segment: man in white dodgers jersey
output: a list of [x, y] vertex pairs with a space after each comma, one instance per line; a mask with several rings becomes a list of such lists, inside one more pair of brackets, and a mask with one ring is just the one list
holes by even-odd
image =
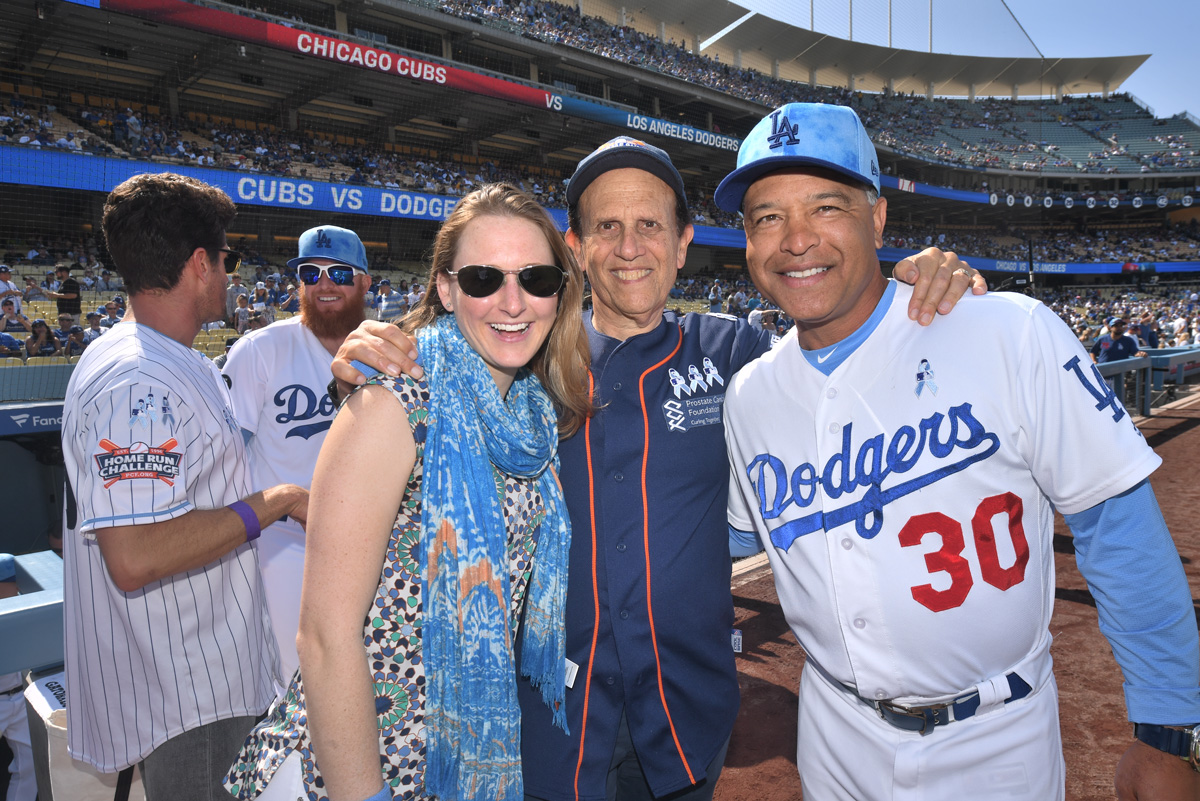
[[808, 657], [799, 692], [798, 765], [806, 799], [1062, 799], [1064, 776], [1048, 627], [1054, 598], [1053, 509], [1062, 510], [1074, 533], [1077, 561], [1096, 598], [1101, 626], [1125, 675], [1125, 702], [1137, 732], [1116, 773], [1119, 798], [1195, 798], [1200, 779], [1186, 761], [1200, 715], [1200, 646], [1187, 579], [1146, 477], [1160, 463], [1065, 324], [1038, 302], [1005, 293], [976, 298], [927, 329], [907, 324], [908, 289], [882, 277], [876, 255], [886, 218], [874, 148], [853, 110], [828, 105], [787, 104], [760, 122], [743, 143], [736, 168], [715, 192], [718, 206], [744, 214], [748, 264], [757, 288], [798, 323], [776, 348], [738, 372], [726, 397], [726, 435], [731, 463], [730, 546], [767, 547], [784, 613]]
[[[299, 255], [287, 263], [299, 275], [301, 308], [299, 315], [247, 334], [231, 348], [223, 373], [229, 384], [236, 418], [246, 438], [252, 484], [255, 490], [287, 482], [310, 488], [317, 456], [337, 407], [327, 393], [333, 354], [365, 317], [364, 298], [370, 284], [365, 248], [355, 232], [326, 224], [304, 231], [299, 240]], [[266, 596], [281, 656], [283, 687], [299, 665], [295, 644], [304, 560], [304, 530], [296, 521], [284, 520], [272, 524], [256, 544], [266, 590]]]
[[224, 381], [210, 360], [188, 347], [203, 324], [224, 314], [225, 280], [240, 258], [227, 248], [225, 232], [237, 210], [224, 192], [191, 178], [166, 173], [134, 176], [114, 189], [106, 201], [103, 222], [108, 248], [129, 292], [128, 314], [83, 354], [67, 389], [62, 430], [65, 465], [77, 512], [66, 519], [64, 596], [69, 753], [107, 773], [139, 764], [149, 801], [225, 798], [220, 780], [249, 729], [273, 699], [278, 662], [255, 551], [249, 545], [263, 527], [283, 516], [305, 520], [308, 491], [289, 483], [253, 493], [243, 441]]

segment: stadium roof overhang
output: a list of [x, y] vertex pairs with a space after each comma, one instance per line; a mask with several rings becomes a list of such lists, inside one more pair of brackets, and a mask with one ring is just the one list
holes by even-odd
[[1085, 58], [987, 57], [913, 51], [846, 40], [798, 25], [799, 17], [807, 21], [809, 4], [774, 0], [743, 0], [738, 4], [708, 0], [645, 0], [642, 7], [647, 14], [664, 20], [705, 21], [706, 30], [696, 32], [710, 47], [755, 54], [769, 61], [797, 67], [805, 74], [814, 75], [817, 85], [848, 87], [863, 91], [879, 92], [890, 85], [895, 92], [925, 94], [932, 83], [935, 95], [948, 96], [1011, 96], [1015, 86], [1019, 96], [1053, 96], [1061, 85], [1065, 94], [1097, 94], [1116, 90], [1150, 55]]

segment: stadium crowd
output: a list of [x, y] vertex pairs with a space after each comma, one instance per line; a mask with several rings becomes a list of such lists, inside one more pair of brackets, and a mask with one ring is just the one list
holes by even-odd
[[1195, 286], [1177, 286], [1150, 287], [1142, 292], [1111, 288], [1070, 288], [1039, 290], [1033, 294], [1060, 316], [1089, 348], [1101, 337], [1107, 335], [1116, 321], [1128, 322], [1127, 334], [1135, 338], [1140, 349], [1179, 347], [1200, 347], [1200, 293]]
[[[916, 251], [933, 245], [965, 255], [1025, 261], [1030, 255], [1026, 237], [1034, 239], [1033, 258], [1038, 261], [1134, 262], [1143, 265], [1167, 261], [1200, 260], [1200, 226], [1195, 223], [1088, 230], [1063, 227], [992, 229], [939, 229], [894, 223], [884, 235], [884, 246]], [[6, 332], [20, 339], [31, 333], [34, 323], [46, 322], [40, 345], [7, 342], [8, 356], [77, 355], [123, 312], [120, 281], [100, 261], [101, 253], [92, 234], [75, 237], [43, 237], [0, 243], [0, 296], [11, 294], [16, 302], [44, 301], [61, 286], [56, 267], [71, 267], [83, 292], [100, 304], [53, 329], [53, 320], [6, 318]], [[229, 288], [226, 319], [222, 324], [240, 334], [299, 311], [297, 275], [286, 268], [287, 250], [264, 254], [240, 241], [243, 268]], [[710, 311], [759, 318], [769, 307], [741, 272], [727, 271], [692, 273], [675, 283], [672, 300]], [[421, 287], [412, 275], [394, 271], [386, 251], [377, 250], [370, 259], [375, 280], [365, 299], [370, 317], [389, 320], [408, 311], [421, 296]], [[1112, 299], [1104, 300], [1094, 291], [1083, 297], [1088, 312], [1066, 312], [1065, 297], [1055, 293], [1046, 298], [1075, 329], [1085, 324], [1092, 339], [1112, 315], [1141, 317], [1147, 309]], [[1190, 311], [1163, 305], [1160, 299], [1141, 299], [1149, 304], [1161, 329], [1181, 318], [1189, 321], [1184, 331], [1171, 330], [1170, 343], [1182, 332], [1187, 343], [1195, 337]], [[782, 333], [791, 325], [781, 314], [771, 320]], [[72, 326], [79, 328], [80, 341], [71, 345]], [[117, 306], [117, 317], [106, 314], [106, 307]], [[7, 263], [17, 266], [14, 276]], [[99, 320], [95, 325], [89, 318], [94, 314]]]
[[[0, 106], [0, 142], [201, 167], [212, 167], [368, 186], [462, 196], [484, 182], [507, 181], [530, 192], [549, 208], [565, 206], [564, 184], [558, 173], [521, 164], [502, 164], [491, 160], [472, 165], [452, 158], [397, 154], [361, 145], [337, 144], [329, 134], [274, 129], [250, 130], [225, 122], [213, 122], [151, 114], [130, 108], [58, 107], [48, 104], [28, 109], [20, 96], [13, 96], [6, 106]], [[721, 210], [712, 202], [711, 189], [692, 187], [689, 198], [695, 223], [725, 227], [740, 227], [738, 216]], [[903, 113], [874, 114], [879, 119], [920, 130], [933, 129], [936, 117], [922, 103]], [[1006, 120], [1015, 113], [997, 101], [981, 101], [985, 117], [996, 110], [996, 118]], [[1135, 194], [1125, 191], [1095, 193], [1099, 204], [1107, 203], [1110, 196], [1125, 202]], [[963, 124], [952, 107], [944, 109], [949, 126]], [[1006, 166], [989, 157], [969, 166]], [[1055, 190], [1037, 193], [1039, 202], [1044, 193], [1059, 199], [1068, 194]], [[1185, 189], [1162, 190], [1169, 198], [1178, 199]], [[876, 139], [883, 145], [889, 132], [884, 129]], [[1180, 135], [1159, 138], [1176, 145]], [[868, 98], [864, 103], [881, 103], [880, 98]], [[1076, 201], [1083, 204], [1087, 197], [1078, 194]]]
[[1200, 260], [1200, 226], [1194, 222], [1171, 225], [1130, 226], [1108, 229], [1084, 229], [1065, 226], [1011, 227], [1004, 231], [982, 227], [964, 230], [891, 223], [883, 236], [885, 246], [913, 250], [934, 246], [953, 251], [965, 257], [973, 256], [1006, 260], [1026, 260], [1030, 257], [1029, 242], [1033, 242], [1033, 259], [1042, 262], [1128, 262], [1145, 263]]
[[[768, 76], [756, 70], [722, 63], [719, 58], [693, 53], [685, 42], [665, 41], [629, 26], [614, 25], [600, 18], [582, 14], [577, 8], [546, 0], [440, 0], [439, 7], [446, 13], [485, 24], [498, 24], [544, 42], [569, 46], [638, 67], [660, 72], [773, 108], [788, 102], [827, 102], [854, 107], [876, 144], [922, 159], [960, 166], [1039, 172], [1049, 167], [1084, 173], [1111, 173], [1127, 171], [1107, 162], [1115, 155], [1129, 155], [1128, 149], [1102, 134], [1119, 119], [1150, 119], [1149, 113], [1131, 103], [1128, 95], [1116, 94], [1107, 99], [1067, 96], [1062, 102], [982, 100], [976, 103], [940, 98], [930, 102], [921, 96], [889, 93], [869, 95], [839, 87], [818, 87]], [[1189, 136], [1179, 132], [1156, 138], [1163, 148], [1135, 156], [1139, 172], [1200, 167], [1200, 137], [1192, 128]], [[1085, 159], [1064, 158], [1060, 146], [1046, 140], [1045, 122], [1078, 129], [1092, 136], [1099, 147], [1088, 152]], [[955, 128], [995, 130], [996, 134], [973, 142], [952, 136]]]
[[[1058, 168], [1068, 171], [1111, 173], [1200, 167], [1200, 134], [1191, 126], [1145, 136], [1148, 145], [1132, 151], [1117, 131], [1124, 120], [1152, 120], [1149, 114], [1121, 94], [1109, 98], [1067, 97], [1060, 102], [982, 99], [977, 102], [888, 93], [862, 94], [835, 87], [812, 87], [724, 64], [718, 59], [691, 53], [683, 43], [666, 42], [628, 26], [617, 26], [548, 0], [469, 2], [465, 0], [441, 0], [439, 7], [447, 13], [480, 22], [518, 26], [525, 35], [579, 49], [716, 88], [731, 95], [773, 106], [794, 100], [830, 102], [853, 106], [879, 146], [928, 160], [957, 166], [1025, 171]], [[402, 156], [360, 144], [336, 146], [329, 134], [269, 129], [247, 130], [232, 124], [175, 119], [131, 108], [64, 108], [65, 124], [56, 125], [54, 105], [30, 107], [16, 94], [0, 112], [0, 142], [102, 155], [111, 155], [463, 196], [484, 181], [506, 180], [532, 192], [545, 206], [563, 205], [561, 178], [556, 174], [521, 164], [464, 165], [454, 160]], [[1089, 150], [1067, 158], [1053, 139], [1053, 127], [1072, 128], [1093, 138]], [[701, 194], [695, 205], [699, 221], [725, 226], [736, 223]], [[247, 4], [245, 13], [304, 24], [305, 20], [285, 9]], [[967, 130], [987, 133], [968, 138]], [[1173, 121], [1153, 120], [1155, 126]]]

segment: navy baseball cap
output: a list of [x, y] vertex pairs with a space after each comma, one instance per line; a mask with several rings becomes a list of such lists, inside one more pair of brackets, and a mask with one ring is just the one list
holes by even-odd
[[387, 278], [383, 278], [379, 283], [380, 286], [387, 285], [387, 286], [391, 286], [391, 281]]
[[569, 206], [574, 207], [587, 187], [602, 174], [614, 169], [631, 168], [644, 170], [663, 180], [673, 191], [680, 202], [687, 207], [683, 179], [665, 151], [648, 143], [626, 136], [619, 136], [603, 144], [579, 162], [567, 185], [567, 200]]
[[359, 236], [354, 231], [331, 225], [324, 225], [307, 230], [299, 238], [298, 256], [288, 261], [287, 266], [294, 270], [302, 263], [313, 258], [326, 258], [360, 270], [364, 273], [368, 272], [365, 248]]
[[739, 150], [736, 169], [721, 182], [714, 195], [715, 203], [726, 212], [740, 211], [745, 192], [752, 183], [765, 174], [782, 168], [807, 165], [828, 168], [880, 191], [880, 175], [876, 150], [856, 113], [848, 107], [816, 103], [789, 103], [775, 110], [757, 124], [743, 142]]

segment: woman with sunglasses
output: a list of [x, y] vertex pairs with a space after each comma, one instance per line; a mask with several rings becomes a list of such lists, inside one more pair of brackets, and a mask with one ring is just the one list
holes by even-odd
[[44, 319], [39, 318], [32, 322], [31, 333], [25, 344], [26, 352], [29, 357], [62, 355], [61, 346], [58, 339], [52, 332]]
[[575, 432], [591, 411], [586, 369], [588, 354], [581, 321], [582, 274], [551, 220], [532, 198], [509, 185], [495, 183], [465, 196], [446, 220], [435, 241], [427, 295], [401, 324], [418, 339], [425, 372], [421, 381], [378, 375], [345, 400], [322, 448], [313, 479], [298, 644], [301, 667], [270, 716], [253, 731], [225, 783], [239, 798], [328, 798], [341, 801], [427, 798], [492, 799], [522, 797], [514, 642], [519, 621], [524, 628], [520, 663], [551, 709], [562, 710], [565, 692], [563, 615], [570, 532], [555, 468], [558, 436]]

